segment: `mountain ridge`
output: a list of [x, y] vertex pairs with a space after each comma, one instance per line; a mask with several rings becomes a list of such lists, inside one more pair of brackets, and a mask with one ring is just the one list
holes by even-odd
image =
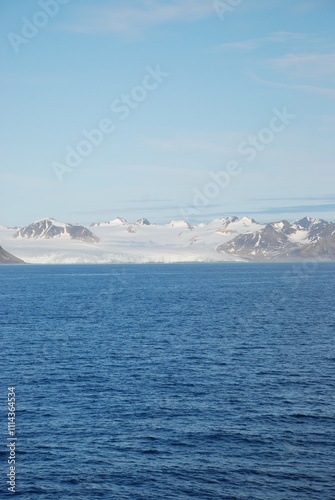
[[335, 260], [335, 224], [321, 219], [314, 219], [310, 217], [303, 217], [305, 218], [290, 223], [286, 220], [268, 223], [261, 229], [253, 234], [239, 235], [231, 241], [221, 245], [216, 249], [220, 252], [227, 252], [248, 260], [295, 260], [300, 258], [304, 260], [309, 258], [322, 257], [328, 259]]
[[87, 228], [83, 226], [60, 222], [52, 218], [40, 219], [22, 228], [8, 228], [0, 226], [0, 239], [8, 250], [27, 262], [45, 263], [152, 262], [218, 262], [223, 261], [266, 262], [307, 260], [314, 259], [335, 261], [335, 223], [307, 216], [292, 222], [286, 220], [264, 223], [260, 223], [249, 217], [226, 216], [217, 218], [209, 222], [193, 225], [186, 221], [176, 219], [164, 224], [153, 223], [144, 218], [131, 222], [121, 217], [105, 222], [94, 222]]
[[18, 230], [13, 236], [15, 238], [43, 238], [50, 239], [56, 237], [68, 237], [90, 243], [98, 243], [99, 239], [89, 230], [83, 226], [60, 222], [52, 218], [44, 218], [36, 221]]

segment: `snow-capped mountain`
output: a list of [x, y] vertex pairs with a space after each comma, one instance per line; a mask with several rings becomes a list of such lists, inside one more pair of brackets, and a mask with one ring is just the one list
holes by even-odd
[[183, 220], [172, 220], [167, 224], [166, 225], [167, 227], [176, 228], [183, 230], [185, 229], [190, 230], [194, 229], [193, 228], [189, 223]]
[[0, 226], [0, 242], [9, 252], [28, 263], [100, 263], [121, 262], [134, 263], [157, 262], [210, 262], [233, 261], [282, 261], [318, 259], [323, 260], [335, 260], [335, 223], [307, 217], [294, 222], [283, 221], [261, 224], [248, 217], [229, 216], [218, 218], [210, 222], [193, 225], [184, 220], [173, 220], [166, 224], [154, 224], [143, 218], [132, 223], [120, 217], [109, 221], [92, 223], [90, 227], [94, 229], [94, 233], [82, 226], [62, 223], [51, 219], [43, 219], [18, 230]]
[[296, 260], [316, 258], [333, 260], [335, 257], [335, 224], [323, 220], [306, 217], [292, 223], [285, 221], [266, 224], [262, 229], [253, 233], [242, 234], [237, 236], [232, 240], [217, 247], [218, 252], [228, 253], [249, 260]]
[[22, 264], [25, 262], [6, 251], [0, 246], [0, 264]]
[[154, 225], [149, 222], [148, 219], [144, 218], [139, 219], [135, 222], [130, 222], [123, 218], [119, 217], [109, 221], [103, 222], [94, 222], [90, 224], [90, 227], [94, 227], [115, 226], [127, 226], [125, 227], [132, 226], [147, 226]]
[[142, 218], [138, 220], [137, 223], [137, 224], [141, 226], [145, 225], [148, 226], [152, 225], [149, 221], [149, 220], [145, 218]]
[[82, 226], [59, 222], [52, 218], [46, 218], [35, 222], [19, 230], [14, 234], [14, 238], [43, 238], [47, 239], [59, 237], [66, 237], [90, 243], [98, 243], [99, 239], [89, 230]]
[[113, 226], [126, 226], [130, 224], [126, 219], [119, 217], [116, 218], [110, 221], [102, 222], [94, 222], [90, 224], [90, 227], [94, 227]]

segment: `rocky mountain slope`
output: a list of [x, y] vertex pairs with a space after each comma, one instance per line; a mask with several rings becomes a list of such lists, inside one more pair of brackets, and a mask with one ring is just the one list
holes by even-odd
[[24, 261], [18, 258], [6, 251], [0, 246], [0, 264], [24, 264]]
[[315, 219], [307, 217], [292, 223], [284, 221], [266, 224], [265, 227], [253, 233], [242, 234], [237, 236], [232, 240], [221, 245], [217, 249], [218, 251], [248, 260], [260, 261], [269, 260], [279, 261], [316, 259], [335, 260], [335, 224], [321, 219]]
[[58, 237], [68, 237], [72, 239], [79, 240], [90, 243], [98, 243], [99, 239], [88, 229], [82, 226], [59, 222], [52, 218], [48, 218], [46, 219], [42, 219], [31, 224], [19, 230], [14, 234], [14, 238], [43, 238], [48, 239]]

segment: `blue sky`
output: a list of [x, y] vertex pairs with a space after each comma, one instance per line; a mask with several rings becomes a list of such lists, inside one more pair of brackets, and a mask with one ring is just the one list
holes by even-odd
[[[331, 0], [224, 0], [217, 2], [202, 0], [151, 1], [49, 0], [3, 0], [0, 7], [1, 53], [1, 125], [2, 153], [0, 172], [1, 225], [23, 225], [44, 217], [85, 224], [121, 216], [133, 221], [144, 216], [155, 223], [184, 218], [193, 223], [210, 220], [218, 216], [246, 214], [260, 221], [285, 219], [294, 220], [306, 214], [335, 221], [334, 150], [335, 108], [335, 2]], [[80, 159], [76, 168], [66, 160], [68, 151], [76, 151]], [[108, 132], [93, 133], [102, 123]]]

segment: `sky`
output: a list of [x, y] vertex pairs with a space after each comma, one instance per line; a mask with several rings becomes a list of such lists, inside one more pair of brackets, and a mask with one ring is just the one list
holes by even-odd
[[185, 219], [192, 223], [208, 222], [217, 217], [246, 215], [260, 222], [286, 219], [292, 221], [307, 215], [335, 221], [334, 131], [335, 127], [335, 0], [136, 0], [2, 0], [0, 7], [1, 58], [0, 75], [1, 93], [0, 225], [22, 226], [45, 217], [73, 223], [89, 224], [94, 221], [107, 221], [119, 216], [132, 221], [145, 217], [155, 223], [166, 223], [173, 219]]

